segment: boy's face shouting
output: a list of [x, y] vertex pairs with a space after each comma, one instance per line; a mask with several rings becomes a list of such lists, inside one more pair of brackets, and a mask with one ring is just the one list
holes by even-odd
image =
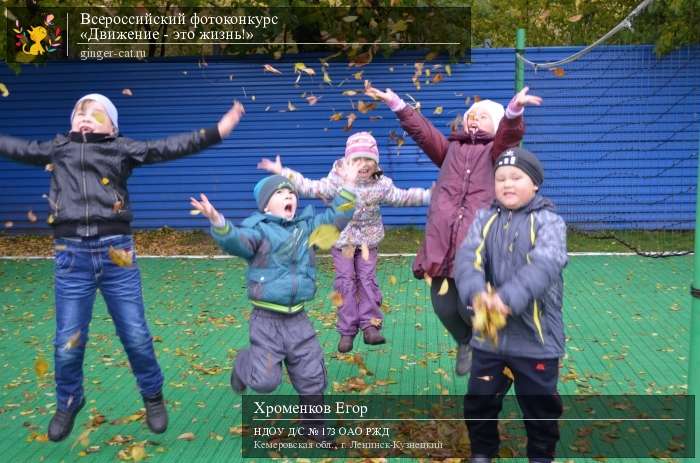
[[287, 220], [292, 220], [295, 216], [297, 205], [297, 195], [288, 188], [281, 188], [276, 190], [269, 200], [264, 210], [266, 213], [283, 218]]
[[464, 124], [465, 131], [468, 133], [474, 133], [478, 130], [481, 130], [493, 136], [496, 132], [493, 120], [488, 112], [482, 108], [477, 108], [476, 110], [472, 111], [467, 114], [467, 119]]
[[500, 166], [495, 173], [495, 187], [496, 199], [509, 210], [517, 210], [529, 203], [535, 195], [538, 189], [531, 179], [525, 172], [518, 168], [513, 166]]
[[71, 124], [71, 132], [88, 133], [114, 134], [114, 127], [103, 105], [93, 100], [87, 100], [80, 103], [75, 110]]

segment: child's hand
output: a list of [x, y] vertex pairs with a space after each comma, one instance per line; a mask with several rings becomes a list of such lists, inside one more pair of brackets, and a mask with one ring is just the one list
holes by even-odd
[[277, 155], [274, 162], [268, 159], [264, 158], [257, 164], [257, 168], [260, 169], [265, 170], [276, 175], [280, 175], [283, 169], [280, 157], [281, 156]]
[[356, 159], [352, 161], [350, 161], [345, 158], [339, 167], [338, 174], [343, 181], [343, 185], [347, 187], [351, 187], [355, 186], [359, 171], [361, 167], [360, 159]]
[[223, 227], [226, 223], [223, 216], [219, 213], [209, 201], [205, 194], [201, 193], [200, 195], [201, 201], [197, 201], [195, 198], [191, 197], [190, 198], [191, 205], [197, 210], [198, 210], [209, 219], [211, 224], [216, 227]]
[[522, 111], [524, 107], [530, 105], [534, 105], [539, 106], [543, 101], [541, 97], [533, 95], [528, 95], [529, 87], [526, 86], [513, 97], [510, 102], [508, 106], [511, 112], [518, 113]]
[[490, 294], [486, 292], [484, 297], [482, 292], [482, 296], [489, 310], [494, 310], [499, 312], [505, 315], [509, 315], [511, 312], [510, 307], [506, 306], [498, 294], [494, 292]]
[[373, 98], [378, 99], [384, 102], [393, 111], [399, 110], [402, 106], [406, 106], [402, 99], [395, 93], [391, 89], [387, 88], [385, 92], [383, 92], [376, 88], [371, 86], [365, 87], [365, 94]]
[[245, 113], [244, 107], [239, 101], [234, 101], [232, 108], [222, 117], [218, 123], [218, 128], [219, 134], [222, 139], [228, 137], [228, 136], [236, 125], [237, 125], [242, 117]]

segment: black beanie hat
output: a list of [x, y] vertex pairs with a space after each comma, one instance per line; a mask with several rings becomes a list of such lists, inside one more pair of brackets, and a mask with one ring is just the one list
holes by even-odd
[[494, 171], [503, 166], [513, 166], [518, 168], [527, 174], [532, 180], [534, 184], [538, 186], [542, 184], [544, 180], [544, 171], [542, 165], [534, 154], [524, 148], [514, 147], [506, 150], [497, 158]]

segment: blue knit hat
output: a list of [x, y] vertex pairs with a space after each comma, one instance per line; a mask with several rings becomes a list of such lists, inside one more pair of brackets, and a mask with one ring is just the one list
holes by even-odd
[[[80, 98], [76, 103], [74, 107], [75, 108], [84, 100], [90, 100], [95, 101], [101, 104], [104, 108], [114, 127], [116, 133], [119, 131], [118, 120], [118, 112], [115, 106], [110, 99], [105, 96], [101, 94], [94, 93], [92, 94], [88, 94]], [[71, 122], [75, 114], [75, 109], [74, 109], [71, 115]]]
[[278, 190], [282, 188], [288, 188], [295, 194], [297, 194], [296, 190], [289, 180], [283, 176], [279, 175], [273, 175], [264, 178], [257, 182], [254, 188], [254, 195], [258, 208], [261, 212], [265, 209], [272, 195]]

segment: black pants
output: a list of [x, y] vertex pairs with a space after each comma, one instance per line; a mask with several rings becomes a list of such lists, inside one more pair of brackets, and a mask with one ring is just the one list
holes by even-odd
[[[548, 460], [554, 458], [556, 444], [559, 439], [559, 428], [556, 419], [560, 417], [563, 411], [561, 399], [556, 389], [558, 378], [558, 359], [537, 359], [499, 355], [475, 349], [467, 393], [464, 400], [464, 414], [470, 438], [472, 454], [493, 457], [497, 455], [499, 446], [498, 417], [501, 410], [504, 397], [513, 382], [504, 373], [504, 368], [508, 366], [514, 377], [515, 391], [518, 402], [525, 419], [553, 419], [541, 421], [525, 420], [525, 426], [528, 440], [527, 447], [527, 457]], [[479, 418], [492, 420], [479, 422]]]
[[[454, 279], [450, 278], [436, 277], [432, 280], [431, 287], [431, 299], [434, 310], [441, 322], [458, 344], [468, 344], [471, 339], [472, 333], [471, 315], [462, 317], [459, 312], [465, 313], [465, 311], [459, 309], [462, 305], [459, 297]], [[449, 289], [445, 295], [439, 295], [438, 293], [444, 280], [448, 280]]]

